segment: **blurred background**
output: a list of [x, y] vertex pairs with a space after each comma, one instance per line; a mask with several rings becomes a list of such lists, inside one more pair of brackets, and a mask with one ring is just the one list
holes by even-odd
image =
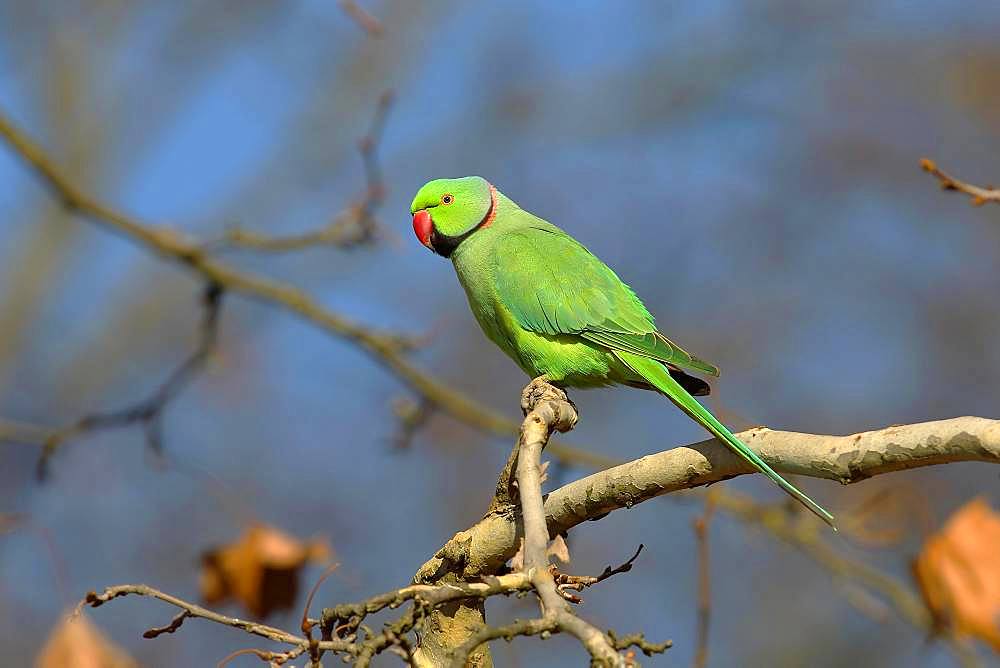
[[[412, 357], [422, 368], [513, 419], [524, 375], [480, 334], [450, 267], [411, 238], [409, 200], [423, 182], [439, 176], [484, 175], [525, 208], [565, 228], [609, 263], [639, 293], [671, 338], [724, 369], [709, 404], [733, 424], [838, 434], [958, 415], [996, 416], [1000, 393], [1000, 208], [971, 208], [964, 197], [942, 193], [917, 164], [924, 155], [974, 183], [1000, 182], [1000, 12], [994, 0], [953, 3], [853, 0], [810, 7], [792, 1], [603, 3], [363, 2], [383, 30], [372, 36], [332, 0], [0, 2], [0, 109], [40, 143], [84, 190], [144, 221], [177, 227], [201, 239], [216, 238], [232, 225], [274, 236], [320, 229], [367, 187], [357, 141], [367, 133], [383, 90], [396, 93], [377, 149], [386, 189], [375, 243], [348, 249], [320, 246], [284, 254], [222, 249], [219, 255], [243, 269], [299, 285], [327, 307], [368, 326], [427, 337]], [[411, 397], [401, 382], [358, 349], [274, 308], [229, 295], [222, 313], [219, 347], [205, 372], [171, 402], [164, 416], [163, 459], [151, 455], [139, 428], [105, 431], [72, 440], [53, 458], [47, 483], [34, 480], [37, 446], [0, 443], [0, 512], [19, 520], [0, 540], [0, 645], [7, 665], [30, 665], [64, 611], [89, 589], [138, 581], [196, 600], [201, 553], [236, 539], [250, 521], [267, 522], [297, 537], [326, 536], [341, 567], [321, 588], [314, 609], [402, 586], [442, 543], [483, 513], [511, 443], [438, 414], [401, 449], [394, 403]], [[191, 273], [64, 212], [5, 144], [0, 156], [0, 418], [60, 426], [91, 412], [118, 407], [154, 391], [196, 345], [202, 285]], [[880, 618], [804, 554], [722, 513], [710, 525], [713, 607], [710, 666], [951, 666], [954, 656], [889, 610]], [[588, 592], [584, 612], [596, 625], [673, 641], [676, 647], [647, 665], [686, 665], [695, 653], [696, 546], [690, 523], [702, 507], [692, 496], [654, 501], [577, 529], [570, 536], [573, 572], [596, 572], [647, 545], [633, 572]], [[998, 472], [988, 465], [962, 464], [885, 476], [853, 487], [800, 479], [807, 491], [837, 514], [897, 491], [905, 501], [883, 524], [907, 531], [876, 547], [844, 536], [835, 547], [905, 580], [923, 536], [978, 493], [998, 506]], [[582, 419], [567, 443], [625, 460], [705, 437], [696, 426], [654, 394], [621, 389], [574, 393]], [[162, 604], [135, 598], [93, 610], [88, 617], [145, 666], [210, 665], [253, 640], [233, 630], [191, 620], [175, 635], [144, 641], [140, 632], [174, 615]], [[495, 647], [498, 666], [581, 666], [587, 656], [573, 641], [525, 639]], [[760, 479], [740, 479], [723, 485], [771, 503], [781, 495]], [[533, 602], [492, 602], [492, 621], [531, 614]], [[291, 609], [268, 620], [296, 628], [305, 592]], [[555, 483], [589, 473], [562, 467]], [[302, 579], [306, 590], [321, 569], [312, 566]]]

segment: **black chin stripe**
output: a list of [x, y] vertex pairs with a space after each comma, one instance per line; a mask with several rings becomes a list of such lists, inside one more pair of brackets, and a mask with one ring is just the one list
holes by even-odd
[[448, 258], [461, 243], [473, 233], [479, 229], [478, 225], [460, 235], [450, 236], [441, 234], [436, 229], [432, 230], [430, 241], [435, 253], [443, 257]]

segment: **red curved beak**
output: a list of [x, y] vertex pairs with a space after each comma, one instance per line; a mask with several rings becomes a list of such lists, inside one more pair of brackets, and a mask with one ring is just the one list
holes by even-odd
[[431, 243], [431, 236], [433, 229], [433, 223], [430, 214], [427, 210], [420, 210], [413, 215], [413, 228], [416, 235], [421, 244], [433, 251], [433, 247]]

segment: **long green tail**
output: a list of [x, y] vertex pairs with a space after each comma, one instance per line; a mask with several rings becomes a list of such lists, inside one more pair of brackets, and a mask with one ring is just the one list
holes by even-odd
[[735, 436], [710, 412], [695, 399], [672, 377], [661, 363], [653, 359], [615, 349], [614, 354], [625, 364], [669, 398], [674, 404], [767, 477], [794, 498], [836, 530], [833, 516], [798, 489], [783, 478], [761, 459], [758, 454], [746, 446]]

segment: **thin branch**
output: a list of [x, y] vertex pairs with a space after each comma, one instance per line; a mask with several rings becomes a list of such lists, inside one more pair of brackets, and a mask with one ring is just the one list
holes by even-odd
[[959, 192], [968, 195], [971, 199], [971, 203], [975, 206], [981, 206], [989, 202], [1000, 203], [1000, 188], [995, 188], [991, 186], [981, 187], [964, 182], [952, 176], [938, 168], [935, 162], [924, 157], [920, 162], [922, 169], [937, 178], [941, 185], [942, 189]]
[[461, 645], [454, 650], [453, 668], [462, 668], [466, 665], [465, 660], [476, 648], [490, 641], [500, 639], [511, 641], [514, 637], [540, 635], [545, 639], [558, 630], [558, 622], [553, 618], [543, 618], [538, 619], [518, 620], [506, 625], [498, 626], [485, 626], [473, 634]]
[[[379, 595], [358, 603], [341, 605], [322, 611], [323, 640], [313, 639], [310, 633], [315, 622], [308, 619], [308, 601], [303, 616], [303, 636], [276, 627], [224, 615], [145, 585], [132, 584], [109, 587], [100, 593], [90, 592], [78, 605], [76, 615], [84, 606], [97, 607], [122, 596], [135, 595], [156, 598], [181, 610], [167, 625], [149, 629], [143, 633], [143, 638], [153, 638], [177, 631], [186, 619], [198, 618], [238, 629], [247, 633], [291, 646], [286, 652], [275, 652], [250, 648], [239, 650], [224, 658], [218, 665], [224, 665], [238, 656], [248, 654], [279, 665], [308, 653], [313, 664], [318, 666], [322, 653], [329, 651], [353, 657], [359, 666], [364, 666], [375, 656], [386, 650], [398, 651], [408, 656], [414, 652], [406, 635], [422, 623], [429, 609], [456, 600], [487, 597], [529, 591], [534, 587], [526, 573], [513, 573], [502, 576], [483, 578], [482, 582], [463, 582], [438, 586], [414, 585]], [[365, 638], [359, 639], [356, 634], [366, 616], [387, 608], [395, 608], [410, 600], [415, 605], [395, 622], [387, 626], [378, 634], [366, 631]]]
[[843, 556], [828, 543], [813, 521], [801, 522], [801, 513], [790, 514], [783, 505], [764, 506], [741, 494], [728, 492], [717, 497], [715, 501], [719, 509], [730, 513], [750, 525], [759, 526], [778, 538], [802, 551], [829, 571], [836, 578], [855, 582], [878, 593], [881, 597], [890, 602], [904, 620], [922, 630], [931, 629], [931, 619], [926, 607], [915, 593], [901, 581], [878, 570], [866, 563]]
[[419, 431], [426, 426], [436, 411], [436, 406], [423, 399], [415, 401], [408, 398], [400, 398], [393, 401], [392, 408], [398, 420], [397, 430], [392, 439], [392, 446], [394, 450], [401, 451], [409, 449]]
[[53, 430], [49, 427], [0, 418], [0, 442], [25, 444], [34, 446], [43, 445]]
[[375, 212], [378, 206], [383, 202], [386, 190], [379, 161], [377, 157], [377, 149], [384, 131], [386, 120], [394, 99], [394, 94], [390, 89], [380, 95], [375, 114], [368, 132], [359, 142], [358, 146], [363, 162], [367, 186], [367, 190], [361, 202], [356, 208], [356, 220], [360, 233], [358, 243], [374, 238], [376, 227]]
[[295, 658], [305, 653], [306, 649], [302, 647], [298, 647], [285, 652], [276, 652], [252, 648], [246, 648], [234, 651], [218, 662], [217, 668], [223, 668], [229, 664], [232, 660], [240, 656], [249, 655], [253, 655], [272, 666], [276, 665], [280, 666]]
[[599, 576], [584, 576], [562, 573], [555, 564], [550, 564], [549, 568], [561, 596], [566, 600], [577, 605], [583, 601], [580, 597], [571, 593], [571, 591], [580, 592], [601, 582], [615, 575], [630, 572], [635, 561], [645, 546], [640, 544], [633, 556], [625, 562], [614, 568], [609, 564]]
[[375, 240], [377, 233], [376, 211], [383, 202], [386, 190], [377, 156], [377, 148], [380, 143], [388, 113], [392, 105], [393, 95], [391, 91], [386, 91], [380, 97], [369, 129], [358, 145], [363, 163], [366, 186], [364, 192], [357, 202], [335, 216], [329, 224], [317, 230], [297, 235], [281, 236], [270, 236], [236, 227], [229, 228], [221, 239], [202, 244], [202, 248], [207, 251], [236, 247], [271, 252], [290, 252], [316, 246], [330, 246], [349, 248], [370, 243]]
[[637, 647], [647, 656], [664, 653], [665, 651], [673, 646], [673, 642], [669, 640], [659, 643], [651, 643], [645, 639], [644, 634], [640, 633], [631, 634], [618, 637], [613, 630], [609, 630], [608, 634], [612, 641], [616, 649], [623, 650], [633, 647]]
[[283, 630], [263, 624], [226, 616], [145, 585], [137, 584], [110, 586], [100, 593], [90, 591], [77, 607], [77, 613], [85, 606], [96, 608], [120, 596], [135, 595], [155, 598], [187, 612], [189, 617], [200, 618], [231, 627], [277, 642], [293, 644], [298, 644], [302, 639], [298, 636]]
[[207, 250], [217, 251], [230, 247], [237, 247], [246, 249], [278, 253], [297, 251], [312, 247], [329, 246], [344, 248], [360, 244], [355, 227], [358, 219], [353, 208], [337, 214], [329, 224], [317, 230], [296, 235], [280, 236], [271, 236], [234, 226], [228, 228], [222, 238], [204, 243], [203, 247]]
[[710, 493], [706, 499], [704, 511], [700, 516], [694, 519], [693, 526], [697, 542], [698, 564], [698, 589], [696, 653], [692, 663], [693, 668], [703, 668], [707, 665], [709, 632], [711, 620], [711, 587], [710, 554], [708, 538], [708, 529], [715, 506], [715, 494]]
[[118, 410], [86, 415], [70, 425], [49, 431], [41, 442], [43, 447], [37, 466], [37, 477], [42, 480], [47, 476], [50, 460], [57, 450], [71, 440], [87, 433], [139, 424], [143, 426], [149, 446], [157, 454], [162, 453], [162, 416], [171, 401], [203, 371], [217, 345], [219, 325], [224, 289], [216, 283], [209, 283], [204, 290], [202, 298], [203, 314], [198, 344], [194, 352], [177, 367], [162, 384], [148, 397]]
[[[277, 642], [308, 650], [310, 643], [308, 639], [278, 628], [255, 622], [227, 616], [216, 612], [145, 585], [135, 584], [108, 587], [101, 593], [89, 592], [83, 601], [78, 604], [74, 614], [78, 614], [86, 606], [96, 608], [118, 597], [133, 595], [155, 598], [182, 610], [167, 626], [151, 628], [142, 635], [147, 638], [154, 638], [164, 633], [172, 633], [188, 618], [199, 618], [230, 627]], [[338, 640], [324, 640], [318, 644], [322, 650], [351, 654], [355, 654], [357, 650], [354, 644]]]
[[383, 27], [380, 21], [366, 10], [359, 6], [355, 0], [339, 0], [339, 4], [343, 11], [360, 27], [371, 37], [381, 37], [384, 31]]
[[[720, 510], [724, 510], [745, 523], [757, 526], [797, 549], [830, 572], [834, 579], [847, 585], [858, 586], [863, 593], [874, 592], [880, 600], [886, 601], [901, 619], [920, 631], [929, 639], [940, 633], [922, 600], [909, 585], [863, 561], [851, 559], [841, 554], [826, 541], [826, 532], [818, 531], [816, 522], [800, 513], [790, 514], [788, 505], [764, 506], [741, 494], [729, 492], [716, 495], [715, 501]], [[979, 665], [974, 652], [964, 640], [948, 632], [943, 638], [962, 668], [973, 668]]]
[[[220, 285], [226, 290], [276, 307], [308, 321], [321, 329], [362, 349], [425, 400], [458, 420], [499, 436], [517, 435], [520, 425], [484, 407], [456, 389], [417, 368], [405, 357], [409, 349], [406, 339], [374, 331], [324, 307], [295, 286], [241, 271], [213, 257], [201, 245], [178, 230], [146, 224], [107, 206], [82, 191], [55, 164], [43, 150], [0, 113], [0, 136], [30, 166], [46, 187], [66, 208], [166, 259], [179, 263], [208, 282]], [[604, 469], [617, 463], [616, 459], [551, 442], [548, 447], [550, 454], [565, 463]]]
[[181, 627], [185, 619], [192, 616], [191, 612], [185, 609], [176, 615], [169, 624], [161, 627], [153, 627], [143, 633], [142, 637], [148, 639], [152, 639], [164, 634], [172, 634]]
[[413, 585], [374, 596], [357, 603], [342, 604], [324, 609], [322, 613], [321, 624], [324, 638], [346, 636], [355, 632], [367, 616], [388, 608], [396, 608], [408, 601], [419, 601], [427, 607], [435, 607], [448, 602], [466, 599], [482, 599], [498, 595], [528, 591], [532, 589], [532, 585], [526, 573], [520, 572], [497, 576], [488, 576], [477, 582], [460, 582], [437, 585]]
[[303, 633], [309, 636], [315, 624], [314, 620], [311, 620], [308, 615], [315, 595], [320, 587], [325, 581], [331, 575], [339, 568], [340, 563], [335, 563], [328, 566], [314, 584], [310, 590], [304, 605], [300, 621], [300, 627]]
[[920, 631], [928, 640], [940, 635], [962, 668], [974, 668], [979, 665], [975, 652], [966, 640], [941, 629], [935, 624], [922, 599], [907, 583], [870, 565], [867, 561], [852, 559], [841, 554], [827, 540], [828, 532], [817, 531], [817, 524], [809, 517], [797, 512], [789, 513], [790, 506], [786, 503], [778, 505], [763, 505], [742, 494], [729, 492], [717, 495], [715, 500], [719, 510], [724, 510], [748, 525], [763, 529], [806, 555], [829, 572], [837, 583], [853, 587], [867, 595], [872, 592], [879, 602], [885, 602], [901, 619]]

